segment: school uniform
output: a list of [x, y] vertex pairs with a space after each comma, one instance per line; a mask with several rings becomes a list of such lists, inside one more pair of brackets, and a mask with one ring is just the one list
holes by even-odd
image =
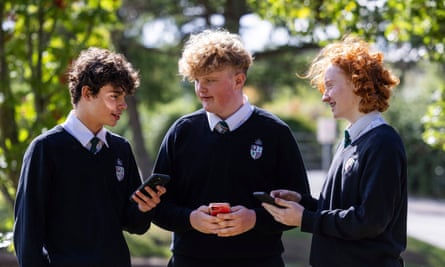
[[318, 200], [306, 205], [303, 213], [301, 231], [313, 233], [310, 263], [313, 267], [342, 266], [381, 267], [399, 267], [404, 265], [400, 255], [406, 247], [407, 191], [407, 166], [405, 150], [401, 139], [397, 132], [385, 122], [379, 112], [372, 112], [361, 118], [348, 129], [351, 140], [350, 146], [340, 145], [334, 157]]
[[56, 266], [61, 267], [111, 267], [130, 267], [130, 254], [122, 232], [124, 230], [141, 234], [147, 231], [150, 225], [152, 212], [140, 213], [136, 203], [129, 202], [129, 197], [141, 183], [140, 177], [130, 145], [125, 139], [104, 129], [98, 135], [100, 141], [94, 153], [90, 152], [91, 145], [88, 140], [94, 135], [75, 117], [74, 113], [70, 113], [66, 122], [53, 128], [37, 137], [29, 146], [25, 154], [17, 194], [15, 210], [14, 243], [20, 267]]
[[[166, 185], [167, 191], [157, 210], [153, 222], [163, 228], [173, 232], [172, 250], [173, 256], [168, 266], [182, 267], [187, 266], [224, 266], [228, 267], [237, 266], [277, 267], [284, 266], [281, 256], [283, 249], [281, 238], [282, 232], [291, 228], [275, 221], [269, 213], [261, 206], [261, 202], [254, 198], [253, 192], [258, 191], [269, 192], [274, 189], [285, 188], [309, 195], [309, 188], [305, 168], [296, 142], [288, 126], [278, 118], [265, 110], [252, 106], [247, 102], [233, 115], [226, 120], [229, 131], [224, 134], [218, 132], [218, 123], [221, 119], [214, 114], [208, 113], [202, 109], [178, 119], [168, 131], [163, 141], [153, 171], [171, 175], [171, 181]], [[245, 233], [231, 237], [221, 237], [211, 234], [204, 234], [194, 229], [190, 223], [190, 213], [202, 205], [207, 205], [212, 202], [229, 202], [231, 206], [242, 205], [256, 212], [256, 223], [253, 229]]]

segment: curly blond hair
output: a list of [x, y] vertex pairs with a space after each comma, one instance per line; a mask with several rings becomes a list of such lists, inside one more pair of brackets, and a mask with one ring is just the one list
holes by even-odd
[[386, 111], [389, 106], [389, 100], [391, 96], [391, 91], [395, 86], [399, 84], [399, 79], [390, 72], [383, 64], [383, 53], [379, 52], [370, 52], [369, 44], [357, 37], [348, 36], [341, 41], [333, 43], [322, 49], [312, 63], [307, 74], [303, 76], [296, 75], [301, 78], [307, 78], [311, 80], [311, 85], [317, 88], [323, 94], [325, 90], [324, 77], [327, 68], [332, 64], [340, 68], [350, 80], [354, 87], [354, 93], [362, 98], [358, 107], [360, 112], [367, 113], [376, 110], [381, 112]]
[[253, 59], [250, 53], [245, 48], [242, 43], [239, 35], [230, 33], [222, 29], [217, 30], [205, 30], [197, 34], [192, 34], [186, 43], [181, 57], [178, 63], [179, 70], [179, 74], [190, 81], [194, 81], [196, 77], [210, 73], [215, 71], [219, 71], [227, 67], [232, 67], [236, 70], [246, 73], [252, 63]]

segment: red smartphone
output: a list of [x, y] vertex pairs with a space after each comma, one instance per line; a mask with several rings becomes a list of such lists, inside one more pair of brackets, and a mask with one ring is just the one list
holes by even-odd
[[215, 216], [220, 213], [229, 213], [231, 212], [230, 205], [229, 203], [223, 202], [219, 202], [215, 203], [210, 203], [209, 206], [209, 214], [213, 216]]

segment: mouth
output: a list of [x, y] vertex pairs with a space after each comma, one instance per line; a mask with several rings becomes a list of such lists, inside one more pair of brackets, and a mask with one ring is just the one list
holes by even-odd
[[209, 96], [200, 96], [201, 101], [203, 101], [207, 102], [211, 100], [213, 98]]
[[119, 120], [121, 115], [120, 113], [114, 113], [110, 114], [116, 119], [114, 120]]
[[329, 102], [328, 105], [332, 108], [334, 108], [336, 106], [336, 102]]

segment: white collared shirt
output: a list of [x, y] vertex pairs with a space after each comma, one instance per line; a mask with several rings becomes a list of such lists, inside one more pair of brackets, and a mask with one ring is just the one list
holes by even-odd
[[[95, 136], [77, 117], [74, 110], [72, 110], [65, 121], [62, 125], [64, 129], [81, 143], [85, 148], [89, 150], [91, 146], [90, 140]], [[106, 139], [107, 129], [103, 127], [96, 136], [101, 141], [97, 145], [97, 152], [101, 149], [104, 144], [109, 147]]]
[[346, 129], [349, 133], [351, 141], [352, 142], [356, 140], [361, 136], [372, 129], [386, 123], [380, 112], [376, 111], [374, 111], [364, 115], [353, 124], [351, 125]]
[[[249, 103], [247, 96], [244, 96], [244, 104], [233, 114], [225, 120], [228, 126], [230, 131], [233, 131], [242, 125], [251, 115], [253, 111], [254, 107], [254, 106]], [[210, 128], [214, 131], [217, 123], [222, 120], [222, 119], [215, 114], [213, 113], [207, 112], [207, 115]]]

